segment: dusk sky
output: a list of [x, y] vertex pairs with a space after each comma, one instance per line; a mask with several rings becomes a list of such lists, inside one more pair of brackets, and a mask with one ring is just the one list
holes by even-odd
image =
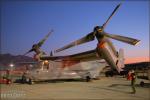
[[[21, 55], [28, 51], [32, 46], [33, 44], [39, 42], [52, 28], [54, 31], [42, 47], [42, 50], [49, 54], [51, 50], [57, 49], [67, 44], [84, 36], [93, 30], [94, 26], [101, 25], [105, 22], [116, 6], [120, 1], [88, 1], [37, 1], [1, 1], [1, 52], [2, 54], [6, 53], [10, 53], [14, 55]], [[128, 60], [133, 60], [137, 59], [141, 61], [148, 60], [149, 54], [149, 1], [144, 1], [124, 1], [119, 9], [107, 25], [105, 29], [106, 32], [130, 37], [135, 38], [141, 40], [140, 45], [134, 46], [118, 41], [111, 39], [117, 50], [120, 48], [124, 48], [126, 62]], [[62, 52], [53, 55], [59, 55], [72, 54], [89, 50], [96, 48], [97, 40], [72, 48], [66, 50]], [[33, 53], [30, 53], [29, 56], [33, 56]]]

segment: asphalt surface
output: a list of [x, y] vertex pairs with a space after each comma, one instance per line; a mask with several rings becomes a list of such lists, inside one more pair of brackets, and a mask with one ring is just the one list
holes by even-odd
[[37, 83], [32, 85], [16, 83], [9, 85], [2, 84], [1, 87], [1, 100], [13, 100], [11, 99], [20, 100], [67, 100], [65, 99], [70, 100], [150, 100], [150, 83], [147, 79], [143, 81], [147, 84], [143, 87], [142, 88], [139, 84], [141, 80], [142, 79], [137, 79], [136, 84], [136, 94], [131, 94], [132, 90], [131, 86], [130, 85], [130, 81], [127, 81], [126, 78], [118, 77], [113, 77], [109, 78], [103, 77], [99, 80], [95, 80], [91, 82], [74, 81], [68, 82], [64, 81], [50, 82], [45, 82]]

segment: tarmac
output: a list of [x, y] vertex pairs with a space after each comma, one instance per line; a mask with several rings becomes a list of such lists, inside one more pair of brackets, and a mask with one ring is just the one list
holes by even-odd
[[92, 82], [74, 81], [65, 81], [47, 82], [43, 82], [39, 83], [39, 82], [32, 85], [26, 84], [14, 83], [9, 85], [3, 84], [1, 84], [1, 100], [13, 100], [11, 99], [20, 100], [67, 100], [65, 99], [70, 100], [150, 100], [150, 84], [149, 80], [145, 80], [143, 81], [147, 84], [143, 87], [142, 88], [139, 84], [141, 80], [142, 79], [137, 79], [136, 84], [136, 91], [138, 91], [134, 94], [131, 94], [132, 90], [131, 86], [130, 85], [130, 81], [127, 81], [127, 79], [119, 76], [115, 76], [117, 77], [101, 77], [100, 80], [93, 80]]

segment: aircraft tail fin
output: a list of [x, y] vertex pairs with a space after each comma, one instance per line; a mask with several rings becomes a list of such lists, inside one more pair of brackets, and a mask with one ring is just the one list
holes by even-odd
[[117, 67], [119, 74], [121, 70], [122, 72], [124, 67], [125, 67], [124, 62], [124, 50], [123, 49], [119, 49], [119, 53], [118, 56], [119, 54], [118, 58], [118, 62], [117, 66], [118, 68]]

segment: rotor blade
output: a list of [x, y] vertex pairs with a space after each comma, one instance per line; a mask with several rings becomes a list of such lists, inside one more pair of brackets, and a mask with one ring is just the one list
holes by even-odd
[[90, 33], [84, 37], [73, 42], [61, 48], [54, 51], [55, 53], [58, 52], [59, 52], [72, 47], [75, 46], [88, 42], [92, 41], [92, 39], [93, 41], [95, 37], [92, 31], [91, 33]]
[[121, 4], [121, 3], [116, 6], [116, 7], [107, 20], [103, 25], [103, 28], [105, 28], [107, 23], [108, 23], [108, 22], [112, 17], [116, 11], [117, 11]]
[[35, 50], [31, 49], [29, 51], [24, 54], [25, 55]]
[[111, 34], [109, 34], [105, 32], [104, 31], [103, 35], [113, 39], [127, 43], [133, 45], [135, 45], [139, 42], [141, 41], [133, 38], [117, 35]]
[[52, 29], [41, 41], [37, 44], [40, 48], [41, 47], [50, 35], [53, 31]]

